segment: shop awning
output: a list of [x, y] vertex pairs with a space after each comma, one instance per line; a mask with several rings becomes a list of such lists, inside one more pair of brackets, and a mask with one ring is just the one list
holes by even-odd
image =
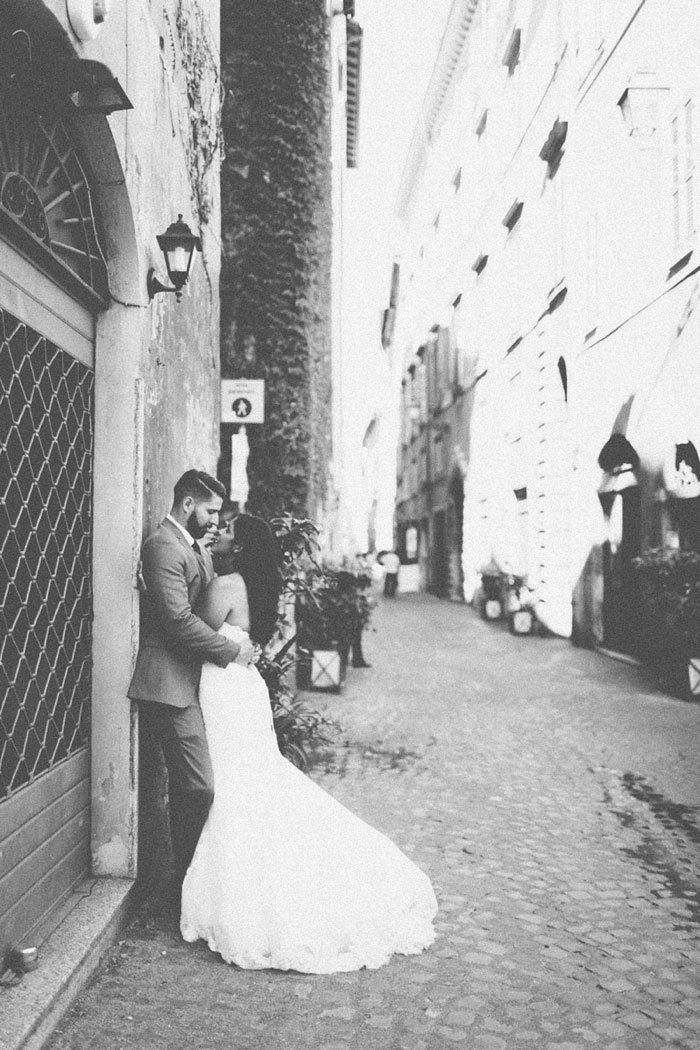
[[639, 465], [639, 455], [626, 437], [619, 433], [613, 433], [605, 443], [598, 457], [598, 465], [607, 474], [619, 474], [625, 471], [636, 470]]
[[668, 488], [669, 495], [679, 499], [693, 499], [700, 496], [700, 458], [695, 444], [689, 440], [675, 444], [674, 468], [669, 479]]

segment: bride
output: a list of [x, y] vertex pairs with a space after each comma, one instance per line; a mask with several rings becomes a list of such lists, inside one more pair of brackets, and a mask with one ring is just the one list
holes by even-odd
[[[201, 673], [200, 698], [215, 778], [214, 802], [183, 885], [181, 931], [187, 942], [202, 938], [228, 962], [248, 969], [269, 968], [315, 973], [328, 973], [380, 967], [394, 954], [418, 953], [434, 941], [433, 919], [438, 907], [429, 879], [391, 841], [344, 808], [281, 755], [276, 742], [267, 687], [255, 667], [231, 663], [225, 669], [206, 662]], [[224, 533], [212, 550], [224, 572], [209, 583], [199, 615], [214, 628], [238, 642], [246, 631], [255, 643], [266, 645], [274, 631], [280, 587], [275, 539], [265, 522], [245, 513], [235, 518], [233, 535]]]

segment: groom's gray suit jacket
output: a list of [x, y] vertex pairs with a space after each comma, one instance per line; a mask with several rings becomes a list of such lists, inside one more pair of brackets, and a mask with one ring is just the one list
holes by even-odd
[[202, 664], [205, 660], [224, 666], [236, 658], [239, 648], [234, 642], [216, 632], [193, 612], [197, 599], [214, 574], [210, 554], [205, 550], [198, 556], [173, 522], [166, 519], [145, 540], [142, 550], [142, 574], [145, 587], [141, 607], [140, 645], [134, 672], [128, 691], [129, 699], [155, 702], [181, 708], [198, 702], [197, 694]]

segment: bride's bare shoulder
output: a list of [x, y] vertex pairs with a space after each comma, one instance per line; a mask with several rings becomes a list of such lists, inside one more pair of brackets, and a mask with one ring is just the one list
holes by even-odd
[[237, 573], [232, 573], [224, 575], [215, 576], [208, 585], [208, 590], [215, 594], [230, 594], [233, 596], [242, 595], [246, 595], [246, 589], [244, 581], [241, 575]]
[[238, 622], [242, 625], [247, 616], [248, 605], [246, 588], [243, 579], [238, 573], [214, 577], [207, 585], [197, 604], [196, 612], [208, 625], [217, 630], [225, 620]]

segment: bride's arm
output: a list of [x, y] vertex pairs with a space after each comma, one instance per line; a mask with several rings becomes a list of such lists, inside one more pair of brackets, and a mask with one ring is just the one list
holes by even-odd
[[242, 577], [237, 574], [214, 577], [207, 586], [198, 604], [197, 613], [213, 630], [218, 630], [224, 622], [241, 627], [245, 632], [249, 630], [249, 613], [246, 589]]

